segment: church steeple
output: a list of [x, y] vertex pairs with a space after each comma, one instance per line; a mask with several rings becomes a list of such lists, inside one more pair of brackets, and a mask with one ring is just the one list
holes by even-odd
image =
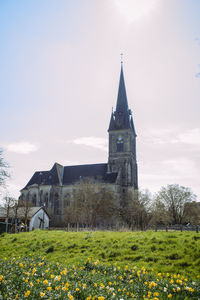
[[121, 68], [120, 79], [119, 83], [118, 94], [116, 108], [116, 112], [127, 113], [128, 109], [128, 104], [125, 85], [124, 79], [123, 68], [123, 64], [121, 64]]
[[128, 106], [128, 102], [127, 97], [125, 84], [123, 70], [123, 64], [121, 61], [121, 68], [119, 85], [118, 92], [116, 108], [116, 110], [114, 113], [112, 112], [108, 131], [113, 130], [128, 129], [128, 128], [132, 129], [135, 133], [132, 116], [131, 115], [131, 111]]
[[109, 134], [109, 149], [108, 168], [108, 172], [118, 172], [118, 183], [121, 187], [123, 191], [124, 190], [129, 187], [138, 188], [137, 170], [136, 151], [136, 134], [132, 115], [131, 111], [128, 106], [128, 102], [127, 97], [124, 77], [123, 70], [123, 65], [121, 61], [121, 68], [117, 99], [116, 108], [114, 112], [112, 111], [108, 130]]

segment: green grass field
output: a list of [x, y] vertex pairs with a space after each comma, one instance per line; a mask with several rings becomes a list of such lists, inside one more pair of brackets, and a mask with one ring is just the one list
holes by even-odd
[[89, 257], [94, 261], [98, 260], [104, 265], [115, 265], [123, 266], [128, 265], [142, 267], [149, 269], [153, 268], [159, 272], [163, 272], [178, 273], [195, 278], [200, 275], [200, 234], [192, 232], [155, 232], [151, 231], [143, 232], [76, 232], [54, 231], [44, 231], [36, 230], [32, 232], [16, 234], [5, 234], [0, 236], [0, 257], [24, 257], [32, 253], [33, 256], [45, 256], [49, 262], [56, 262], [63, 263], [67, 265], [80, 263], [84, 263]]
[[4, 234], [0, 236], [0, 299], [6, 299], [35, 300], [39, 299], [100, 300], [124, 300], [133, 299], [154, 300], [183, 299], [187, 300], [194, 299], [199, 299], [200, 291], [200, 236], [193, 232], [81, 232], [47, 231], [41, 231], [37, 230], [29, 233], [11, 234]]

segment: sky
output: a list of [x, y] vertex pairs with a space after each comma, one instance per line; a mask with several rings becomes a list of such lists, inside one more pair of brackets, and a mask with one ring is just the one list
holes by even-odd
[[1, 122], [0, 139], [0, 147], [4, 149], [4, 158], [10, 165], [11, 178], [8, 183], [7, 191], [11, 197], [18, 197], [20, 191], [27, 183], [35, 171], [49, 170], [56, 161], [63, 165], [89, 164], [107, 162], [108, 158], [108, 128], [112, 107], [115, 109], [120, 75], [120, 53], [123, 53], [124, 74], [129, 106], [132, 111], [137, 135], [137, 154], [139, 187], [155, 193], [168, 184], [178, 184], [190, 188], [197, 196], [197, 200], [200, 201], [200, 19], [200, 0], [46, 0], [14, 1], [0, 0], [0, 118]]

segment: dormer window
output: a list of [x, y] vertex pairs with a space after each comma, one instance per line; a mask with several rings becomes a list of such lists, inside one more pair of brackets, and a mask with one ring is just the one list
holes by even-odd
[[120, 135], [117, 139], [117, 152], [123, 152], [124, 150], [123, 151], [124, 148], [124, 144], [123, 139]]

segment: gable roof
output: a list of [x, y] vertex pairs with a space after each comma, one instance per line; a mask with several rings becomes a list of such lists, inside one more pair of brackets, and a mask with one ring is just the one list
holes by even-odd
[[75, 166], [70, 166], [64, 167], [63, 183], [64, 185], [71, 184], [72, 184], [78, 181], [82, 178], [93, 178], [93, 179], [102, 181], [108, 183], [114, 183], [116, 179], [117, 175], [117, 173], [107, 173], [107, 163], [103, 163], [101, 164], [79, 165]]
[[[107, 172], [107, 163], [93, 164], [82, 165], [68, 166], [62, 166], [56, 163], [55, 163], [50, 171], [38, 171], [34, 173], [34, 174], [27, 184], [24, 189], [28, 188], [27, 187], [35, 184], [40, 185], [57, 185], [59, 184], [64, 185], [68, 185], [73, 184], [78, 181], [82, 178], [91, 178], [95, 180], [102, 181], [106, 183], [115, 183], [118, 173], [116, 172]], [[62, 177], [61, 174], [61, 168], [62, 170]]]
[[34, 184], [45, 185], [49, 185], [53, 184], [55, 185], [59, 184], [59, 177], [57, 163], [55, 163], [50, 171], [36, 171], [29, 181], [25, 187], [25, 188], [29, 186]]

